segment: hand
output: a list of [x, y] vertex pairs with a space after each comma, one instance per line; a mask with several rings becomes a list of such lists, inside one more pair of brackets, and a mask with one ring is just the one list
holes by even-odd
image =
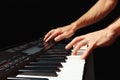
[[73, 28], [72, 30], [73, 25], [68, 25], [66, 26], [61, 27], [54, 29], [50, 30], [45, 36], [44, 38], [45, 42], [47, 42], [52, 39], [53, 39], [54, 37], [55, 41], [59, 41], [65, 38], [67, 38], [71, 37], [74, 33], [75, 32]]
[[85, 51], [82, 55], [81, 58], [84, 59], [90, 54], [92, 50], [98, 47], [108, 46], [109, 45], [113, 43], [115, 39], [115, 36], [110, 30], [106, 29], [102, 29], [104, 30], [100, 30], [95, 32], [90, 33], [80, 36], [77, 37], [72, 40], [66, 47], [66, 49], [70, 49], [71, 47], [75, 47], [74, 48], [71, 54], [75, 55], [76, 53], [77, 55], [77, 51], [83, 46], [88, 45], [87, 49]]

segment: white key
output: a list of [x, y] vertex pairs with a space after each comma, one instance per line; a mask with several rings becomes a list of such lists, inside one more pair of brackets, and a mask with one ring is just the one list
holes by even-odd
[[82, 49], [79, 49], [83, 51], [78, 51], [78, 54], [79, 55], [73, 55], [67, 56], [68, 60], [67, 58], [66, 63], [61, 63], [63, 66], [63, 68], [61, 68], [60, 67], [61, 71], [56, 73], [59, 75], [56, 77], [44, 76], [26, 75], [19, 74], [15, 77], [21, 77], [36, 78], [48, 78], [50, 80], [82, 80], [83, 76], [85, 61], [85, 59], [82, 59], [80, 58], [81, 54], [80, 56], [79, 52], [83, 53], [84, 51], [87, 47], [85, 46], [81, 48]]
[[[86, 45], [84, 46], [82, 46], [77, 52], [78, 55], [82, 55], [87, 48], [89, 46]], [[73, 50], [74, 49], [70, 50], [73, 51]]]
[[20, 74], [16, 76], [18, 77], [22, 77], [37, 78], [48, 78], [50, 80], [82, 80], [84, 67], [85, 61], [85, 60], [80, 59], [80, 56], [78, 55], [72, 55], [67, 57], [69, 58], [65, 61], [68, 61], [66, 63], [62, 63], [63, 67], [62, 69], [61, 67], [61, 72], [57, 72], [58, 76], [57, 77], [43, 76], [39, 76], [35, 75], [37, 76], [27, 75], [22, 75]]

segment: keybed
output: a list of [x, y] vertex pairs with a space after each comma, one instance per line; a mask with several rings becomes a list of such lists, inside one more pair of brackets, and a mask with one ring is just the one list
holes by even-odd
[[[71, 52], [64, 49], [65, 46], [64, 45], [62, 49], [62, 47], [58, 48], [60, 47], [55, 47], [49, 50], [42, 55], [33, 62], [30, 63], [34, 63], [33, 65], [30, 64], [24, 67], [24, 69], [18, 71], [20, 71], [23, 72], [19, 74], [15, 77], [36, 78], [48, 78], [50, 80], [68, 80], [66, 79], [73, 80], [82, 80], [83, 72], [84, 68], [85, 60], [81, 60], [80, 57], [80, 55], [74, 55], [74, 56], [69, 53]], [[42, 63], [46, 62], [46, 64], [44, 64], [40, 65], [42, 61]], [[71, 76], [75, 76], [73, 78], [69, 77]], [[59, 66], [58, 64], [59, 62]], [[35, 63], [36, 65], [34, 65]], [[49, 64], [50, 63], [52, 64]]]
[[[73, 50], [74, 49], [66, 50], [65, 47], [70, 40], [65, 40], [58, 43], [57, 43], [54, 41], [48, 42], [50, 43], [44, 43], [46, 42], [39, 40], [35, 40], [37, 41], [30, 42], [19, 46], [13, 47], [4, 51], [4, 52], [14, 54], [16, 57], [16, 54], [22, 55], [24, 57], [19, 59], [21, 60], [17, 60], [20, 58], [16, 58], [13, 62], [16, 61], [20, 63], [13, 63], [17, 65], [11, 67], [10, 65], [10, 69], [8, 69], [9, 74], [8, 74], [5, 76], [3, 76], [7, 78], [1, 78], [2, 80], [6, 79], [4, 80], [83, 80], [84, 74], [84, 67], [86, 64], [86, 60], [80, 58], [81, 54], [83, 54], [87, 47], [88, 46], [84, 46], [79, 49], [81, 50], [78, 50], [77, 55], [71, 55], [71, 53]], [[14, 72], [11, 70], [15, 68]], [[13, 72], [12, 73], [12, 74], [9, 73]], [[21, 67], [18, 67], [19, 66]], [[73, 76], [75, 77], [72, 77]]]

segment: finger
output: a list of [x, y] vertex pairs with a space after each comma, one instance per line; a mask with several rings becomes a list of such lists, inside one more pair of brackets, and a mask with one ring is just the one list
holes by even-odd
[[73, 39], [69, 44], [68, 42], [68, 45], [64, 48], [69, 49], [75, 44], [79, 41], [83, 40], [83, 38], [81, 37]]
[[46, 40], [46, 42], [47, 42], [52, 39], [59, 35], [61, 33], [59, 32], [55, 32], [51, 34]]
[[64, 34], [61, 34], [55, 38], [55, 41], [59, 41], [65, 38], [67, 38], [68, 33], [67, 35], [67, 33], [62, 33]]
[[94, 44], [90, 45], [89, 45], [85, 52], [81, 55], [81, 59], [86, 59], [89, 54], [91, 53], [94, 48]]
[[65, 38], [64, 34], [62, 34], [58, 36], [55, 38], [55, 41], [59, 41]]
[[46, 41], [48, 37], [52, 34], [53, 31], [50, 31], [45, 35], [44, 40]]
[[81, 47], [86, 45], [86, 43], [83, 39], [83, 41], [79, 42], [74, 48], [71, 54], [74, 55], [76, 55], [78, 53], [78, 49], [79, 51]]

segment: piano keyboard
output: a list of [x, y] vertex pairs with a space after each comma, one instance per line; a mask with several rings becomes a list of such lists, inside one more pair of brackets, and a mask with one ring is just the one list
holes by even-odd
[[[17, 49], [15, 50], [18, 50], [23, 53], [27, 53], [27, 56], [30, 56], [26, 59], [28, 59], [27, 63], [23, 66], [17, 69], [17, 71], [12, 74], [6, 77], [8, 78], [5, 79], [10, 80], [83, 80], [84, 67], [86, 62], [86, 60], [82, 59], [80, 59], [80, 56], [84, 51], [87, 47], [83, 47], [79, 50], [77, 55], [72, 55], [70, 54], [72, 50], [71, 51], [69, 50], [65, 50], [64, 48], [66, 44], [61, 42], [61, 43], [56, 44], [56, 45], [51, 48], [50, 47], [50, 46], [46, 48], [46, 47], [44, 48], [40, 46], [42, 45], [39, 45], [35, 46], [35, 45], [30, 47], [26, 49], [21, 50]], [[47, 51], [44, 51], [44, 49], [47, 49]], [[9, 52], [11, 50], [5, 50]], [[31, 43], [33, 44], [32, 41]], [[46, 43], [45, 45], [47, 45]]]
[[[31, 64], [24, 67], [26, 68], [23, 69], [18, 71], [20, 71], [23, 73], [18, 74], [17, 77], [21, 77], [34, 78], [48, 78], [48, 80], [82, 80], [83, 72], [84, 68], [85, 60], [81, 60], [79, 55], [75, 56], [68, 56], [64, 55], [63, 53], [62, 57], [60, 54], [60, 56], [58, 55], [56, 56], [52, 55], [54, 56], [51, 60], [51, 58], [48, 59], [47, 57], [49, 56], [46, 57], [37, 59], [37, 61], [35, 62], [31, 62]], [[49, 64], [49, 61], [51, 62], [52, 60], [53, 64], [47, 65], [41, 65], [41, 67], [39, 63], [42, 61], [40, 60], [45, 61], [47, 61], [48, 63], [45, 64]], [[56, 65], [56, 63], [60, 63], [62, 65]], [[44, 70], [46, 70], [48, 71], [44, 73]], [[66, 56], [67, 59], [65, 60], [64, 56], [65, 57]], [[40, 73], [42, 72], [43, 69], [43, 73]], [[57, 58], [54, 57], [59, 57]], [[36, 65], [37, 63], [37, 67]], [[42, 71], [40, 72], [38, 71]], [[31, 65], [32, 64], [34, 65]], [[71, 76], [73, 77], [70, 77]]]

